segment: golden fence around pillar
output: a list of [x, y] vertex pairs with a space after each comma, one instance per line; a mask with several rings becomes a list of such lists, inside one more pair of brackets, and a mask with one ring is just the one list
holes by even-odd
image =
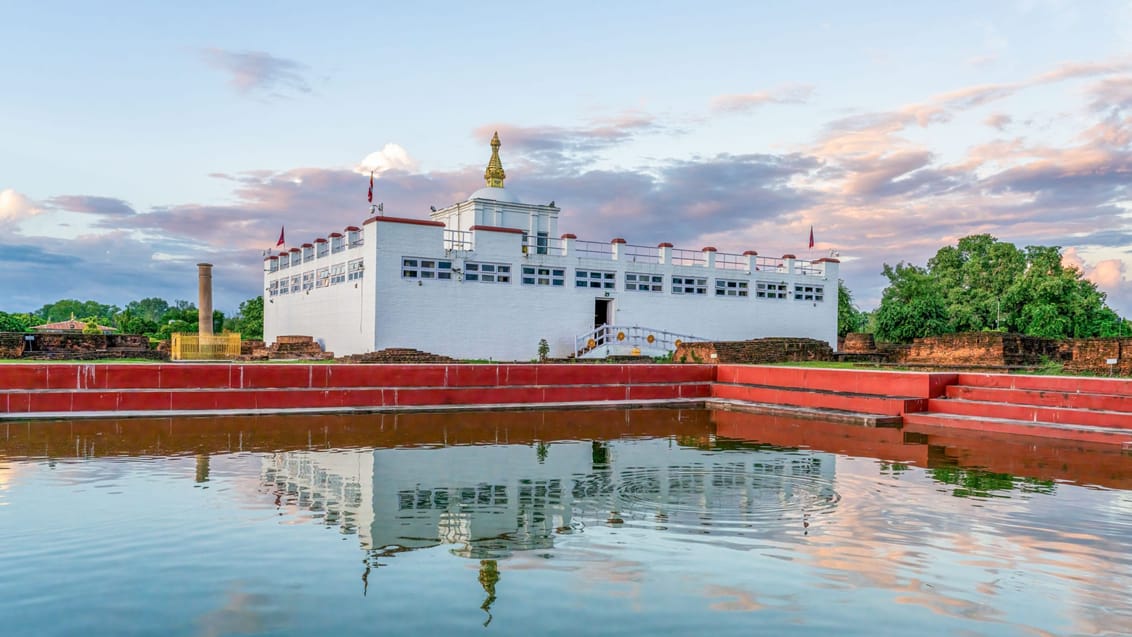
[[233, 359], [240, 355], [240, 333], [228, 333], [217, 335], [203, 335], [188, 333], [173, 333], [171, 337], [171, 360], [218, 360]]

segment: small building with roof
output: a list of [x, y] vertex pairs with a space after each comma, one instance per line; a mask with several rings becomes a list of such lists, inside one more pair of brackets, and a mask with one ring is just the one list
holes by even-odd
[[[63, 321], [43, 324], [30, 327], [33, 332], [44, 333], [83, 333], [88, 324], [80, 320], [75, 319], [73, 313], [70, 319]], [[117, 332], [117, 328], [101, 325], [97, 325], [99, 332], [103, 334], [109, 334]]]
[[552, 357], [599, 357], [628, 354], [658, 355], [674, 350], [677, 342], [693, 340], [739, 340], [775, 336], [817, 338], [836, 346], [838, 259], [801, 260], [790, 254], [769, 258], [751, 250], [738, 254], [723, 253], [711, 246], [688, 250], [663, 241], [655, 247], [630, 244], [624, 237], [600, 242], [558, 232], [559, 208], [554, 204], [525, 203], [505, 188], [499, 137], [493, 135], [484, 186], [464, 201], [432, 211], [428, 219], [371, 215], [361, 223], [264, 258], [264, 339], [272, 343], [279, 335], [306, 334], [337, 355], [362, 354], [398, 346], [464, 359], [527, 360], [535, 358], [540, 340], [546, 339]]

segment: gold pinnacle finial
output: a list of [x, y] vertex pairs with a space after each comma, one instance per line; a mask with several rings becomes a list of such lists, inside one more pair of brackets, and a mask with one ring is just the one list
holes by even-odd
[[499, 156], [499, 148], [501, 144], [496, 130], [490, 143], [492, 150], [492, 154], [484, 174], [485, 182], [488, 187], [503, 188], [506, 175]]

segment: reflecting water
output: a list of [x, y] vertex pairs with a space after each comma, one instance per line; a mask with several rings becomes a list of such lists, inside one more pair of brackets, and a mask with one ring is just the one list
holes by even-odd
[[888, 430], [707, 410], [637, 410], [89, 421], [0, 424], [0, 623], [4, 635], [497, 634], [924, 634], [1005, 635], [1132, 634], [1132, 457], [1113, 447], [936, 430]]

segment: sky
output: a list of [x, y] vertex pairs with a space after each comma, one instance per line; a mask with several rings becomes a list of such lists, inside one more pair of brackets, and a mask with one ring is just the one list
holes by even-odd
[[849, 2], [742, 2], [402, 3], [345, 2], [39, 3], [0, 0], [4, 18], [0, 49], [0, 311], [25, 312], [66, 297], [117, 304], [152, 296], [196, 302], [196, 262], [214, 263], [215, 307], [232, 315], [241, 301], [263, 293], [262, 258], [284, 229], [292, 246], [364, 221], [370, 170], [386, 215], [418, 218], [482, 188], [491, 134], [499, 131], [508, 187], [524, 201], [561, 207], [559, 230], [598, 242], [621, 236], [640, 246], [672, 241], [676, 247], [818, 258], [837, 254], [842, 276], [861, 310], [876, 307], [884, 287], [883, 263], [925, 263], [938, 249], [970, 234], [988, 233], [1017, 245], [1054, 245], [1104, 292], [1115, 311], [1132, 317], [1132, 222], [1132, 1], [1015, 0], [935, 3]]

